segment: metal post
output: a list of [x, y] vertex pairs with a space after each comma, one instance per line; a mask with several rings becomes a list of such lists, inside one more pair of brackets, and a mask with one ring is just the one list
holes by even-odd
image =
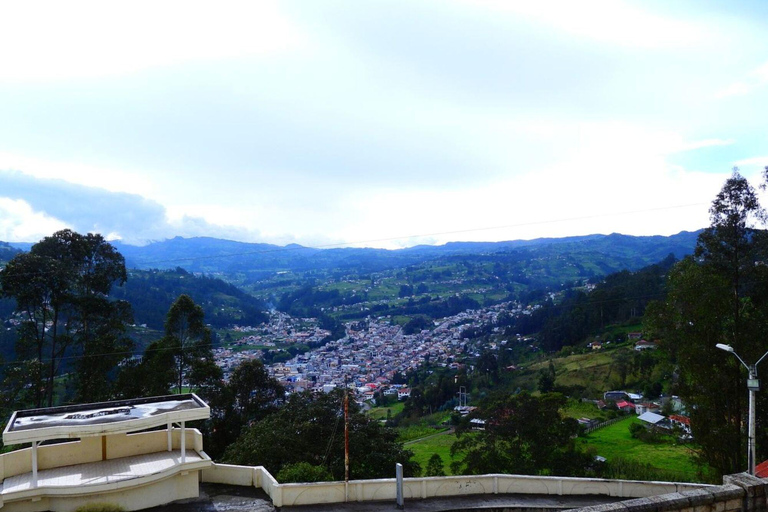
[[403, 467], [401, 463], [396, 463], [396, 501], [397, 509], [402, 510], [404, 509], [403, 484]]
[[185, 463], [185, 429], [185, 421], [181, 421], [181, 429], [180, 433], [181, 437], [180, 443], [181, 455], [181, 464]]
[[748, 383], [749, 393], [749, 415], [748, 438], [748, 466], [750, 475], [755, 475], [755, 441], [756, 419], [756, 409], [755, 405], [756, 393], [756, 388], [753, 383], [756, 381], [756, 368], [753, 366], [749, 368], [749, 379]]
[[167, 429], [167, 451], [170, 452], [172, 451], [172, 422], [168, 420]]
[[38, 479], [38, 459], [37, 448], [40, 441], [33, 441], [32, 444], [32, 487], [37, 487]]

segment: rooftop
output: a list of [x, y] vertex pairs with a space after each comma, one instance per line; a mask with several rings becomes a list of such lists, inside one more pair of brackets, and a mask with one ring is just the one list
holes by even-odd
[[186, 394], [78, 405], [25, 410], [14, 412], [3, 434], [3, 442], [7, 444], [28, 442], [62, 438], [79, 438], [121, 432], [129, 432], [146, 429], [175, 422], [207, 419], [210, 415], [210, 408], [194, 394]]

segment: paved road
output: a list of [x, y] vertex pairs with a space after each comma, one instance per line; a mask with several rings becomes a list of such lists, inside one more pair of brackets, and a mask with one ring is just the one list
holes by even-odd
[[[482, 495], [448, 498], [436, 498], [420, 500], [405, 500], [405, 511], [430, 512], [450, 512], [464, 510], [498, 511], [507, 510], [534, 512], [545, 510], [563, 510], [614, 502], [618, 499], [601, 496], [561, 496], [539, 495]], [[201, 497], [147, 510], [153, 512], [275, 512], [276, 510], [269, 498], [261, 489], [217, 484], [201, 484]], [[310, 512], [353, 511], [368, 512], [391, 511], [396, 510], [394, 500], [386, 501], [358, 503], [357, 502], [322, 505], [283, 507], [280, 512]]]

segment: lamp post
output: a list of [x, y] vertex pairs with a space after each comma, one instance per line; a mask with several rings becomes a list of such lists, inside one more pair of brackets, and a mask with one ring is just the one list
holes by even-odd
[[730, 345], [717, 343], [716, 348], [732, 353], [748, 371], [748, 375], [747, 386], [749, 391], [748, 440], [748, 449], [747, 453], [749, 474], [755, 475], [755, 432], [756, 428], [755, 423], [756, 419], [755, 408], [755, 403], [756, 393], [759, 389], [759, 380], [757, 377], [757, 365], [768, 355], [768, 351], [753, 365], [748, 365], [734, 350]]

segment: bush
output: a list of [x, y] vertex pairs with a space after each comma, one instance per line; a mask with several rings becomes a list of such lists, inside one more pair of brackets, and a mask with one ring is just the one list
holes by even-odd
[[278, 473], [276, 478], [279, 483], [303, 483], [312, 482], [333, 481], [333, 478], [329, 470], [323, 466], [316, 466], [306, 462], [299, 462], [292, 464], [286, 464]]
[[685, 475], [681, 475], [675, 472], [656, 468], [650, 465], [618, 457], [608, 461], [602, 466], [601, 477], [611, 479], [676, 482], [674, 481], [687, 481]]
[[634, 438], [647, 443], [659, 443], [663, 441], [663, 436], [659, 432], [654, 429], [649, 429], [639, 423], [634, 423], [629, 426], [630, 435]]
[[74, 512], [124, 512], [125, 509], [121, 506], [113, 503], [101, 502], [94, 502], [92, 503], [88, 503], [77, 508]]

